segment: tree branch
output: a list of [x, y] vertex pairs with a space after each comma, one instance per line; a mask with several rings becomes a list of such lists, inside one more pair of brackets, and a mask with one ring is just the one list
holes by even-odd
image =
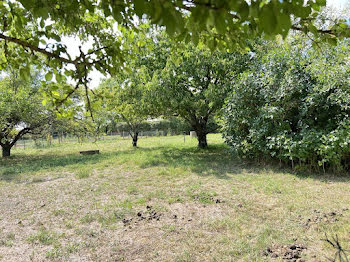
[[[336, 36], [335, 32], [331, 30], [325, 30], [319, 29], [316, 31], [322, 34], [328, 34], [334, 36]], [[296, 26], [298, 25], [293, 25], [292, 24], [291, 29], [297, 31], [304, 32], [304, 29], [301, 27]]]
[[132, 125], [124, 115], [125, 114], [120, 114], [120, 115], [127, 124], [129, 127], [129, 131], [128, 132], [131, 137], [133, 137], [133, 135], [131, 131], [132, 130], [134, 129]]
[[15, 43], [23, 47], [29, 48], [30, 50], [38, 52], [43, 54], [47, 56], [48, 57], [57, 59], [64, 63], [73, 64], [77, 65], [79, 63], [75, 60], [73, 60], [62, 57], [60, 55], [47, 51], [46, 49], [40, 48], [34, 45], [20, 39], [4, 35], [5, 34], [0, 33], [0, 39], [2, 39], [9, 42]]
[[[58, 106], [62, 105], [63, 103], [67, 101], [70, 96], [74, 94], [77, 89], [79, 88], [80, 84], [82, 84], [82, 80], [80, 78], [78, 82], [76, 85], [66, 96], [67, 97], [65, 97], [61, 100], [58, 101]], [[56, 105], [56, 109], [58, 109], [57, 107]]]
[[19, 139], [24, 135], [30, 131], [31, 129], [32, 128], [27, 128], [29, 127], [22, 129], [15, 137], [11, 143], [10, 144], [11, 147], [14, 146], [14, 145], [18, 140]]
[[[72, 64], [76, 66], [76, 67], [81, 64], [88, 65], [90, 66], [101, 61], [101, 59], [90, 62], [86, 61], [85, 57], [93, 54], [99, 51], [109, 48], [110, 47], [106, 46], [91, 51], [86, 54], [85, 54], [80, 50], [81, 51], [81, 55], [75, 59], [71, 59], [60, 56], [60, 55], [53, 52], [50, 52], [43, 48], [38, 47], [25, 41], [18, 38], [8, 36], [4, 35], [6, 34], [0, 33], [0, 39], [6, 40], [5, 41], [5, 43], [10, 42], [15, 43], [25, 48], [29, 48], [31, 50], [35, 52], [38, 52], [43, 54], [50, 58], [54, 58], [59, 60], [64, 63], [68, 64]], [[84, 59], [82, 59], [82, 58], [82, 53], [84, 57]]]

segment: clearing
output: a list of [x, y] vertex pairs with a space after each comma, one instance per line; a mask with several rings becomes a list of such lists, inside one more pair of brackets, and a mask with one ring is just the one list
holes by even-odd
[[[182, 136], [141, 138], [137, 149], [132, 148], [130, 139], [105, 140], [81, 145], [77, 143], [63, 144], [41, 149], [14, 149], [12, 158], [0, 161], [0, 260], [7, 261], [204, 261], [327, 261], [326, 257], [334, 257], [335, 250], [323, 240], [326, 232], [329, 237], [337, 235], [344, 248], [350, 248], [350, 185], [350, 177], [318, 174], [308, 175], [297, 174], [290, 171], [253, 164], [231, 158], [219, 135], [209, 135], [208, 140], [210, 147], [206, 150], [196, 149], [196, 141], [187, 139], [185, 144]], [[80, 150], [99, 149], [102, 154], [87, 156], [79, 155]]]

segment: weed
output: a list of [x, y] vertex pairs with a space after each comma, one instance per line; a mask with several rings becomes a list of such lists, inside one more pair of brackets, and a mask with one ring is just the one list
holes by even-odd
[[57, 244], [59, 236], [56, 233], [48, 231], [48, 230], [43, 227], [38, 231], [38, 232], [32, 235], [27, 238], [27, 241], [33, 244], [38, 243], [45, 245], [50, 245]]
[[79, 170], [76, 174], [76, 177], [80, 179], [87, 178], [90, 176], [91, 172], [90, 170], [86, 169], [81, 169], [83, 170]]

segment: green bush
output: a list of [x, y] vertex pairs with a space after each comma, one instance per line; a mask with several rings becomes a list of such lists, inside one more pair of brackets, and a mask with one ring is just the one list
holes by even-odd
[[347, 42], [335, 48], [329, 48], [322, 56], [315, 51], [305, 48], [306, 43], [302, 46], [288, 44], [275, 47], [270, 52], [261, 55], [257, 54], [249, 71], [241, 75], [226, 103], [224, 118], [224, 137], [234, 153], [242, 157], [257, 158], [275, 158], [290, 164], [322, 169], [331, 168], [337, 170], [350, 168], [350, 85], [348, 78], [350, 69], [347, 63], [349, 56]]

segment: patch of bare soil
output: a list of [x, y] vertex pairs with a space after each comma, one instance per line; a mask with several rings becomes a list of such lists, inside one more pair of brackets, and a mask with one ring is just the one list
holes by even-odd
[[289, 245], [275, 245], [266, 249], [263, 253], [266, 256], [273, 258], [280, 258], [286, 261], [291, 262], [303, 262], [306, 261], [302, 258], [301, 258], [303, 250], [307, 249], [304, 245], [298, 244], [293, 244]]
[[[200, 220], [197, 216], [202, 216], [206, 217], [207, 214], [211, 208], [206, 205], [194, 205], [199, 210], [195, 210], [189, 213], [185, 206], [180, 208], [176, 208], [167, 212], [165, 211], [162, 213], [155, 210], [151, 205], [147, 205], [145, 209], [139, 211], [134, 216], [123, 218], [122, 222], [124, 226], [130, 229], [141, 225], [142, 224], [148, 224], [153, 222], [157, 222], [161, 220], [168, 223], [175, 222], [181, 222], [185, 223]], [[215, 203], [222, 203], [220, 199], [215, 199]], [[176, 204], [172, 206], [177, 206]]]
[[[197, 245], [205, 245], [210, 238], [217, 232], [213, 232], [211, 228], [205, 225], [205, 221], [225, 216], [226, 212], [226, 208], [221, 205], [207, 205], [195, 203], [173, 203], [160, 211], [155, 207], [157, 203], [149, 203], [148, 205], [138, 210], [134, 215], [125, 217], [121, 222], [121, 227], [111, 231], [106, 230], [103, 239], [107, 244], [99, 244], [94, 253], [94, 255], [98, 254], [100, 261], [173, 261], [174, 254], [181, 254], [188, 246], [189, 237], [196, 241]], [[113, 242], [113, 248], [105, 247]]]
[[139, 211], [136, 215], [135, 217], [124, 218], [122, 221], [124, 225], [125, 226], [129, 226], [127, 227], [132, 228], [132, 225], [136, 225], [142, 221], [147, 221], [149, 222], [153, 220], [159, 221], [162, 215], [161, 213], [155, 211], [152, 206], [147, 205], [145, 211]]
[[314, 215], [306, 220], [303, 224], [306, 227], [310, 227], [314, 225], [325, 223], [334, 223], [338, 221], [339, 221], [339, 217], [343, 216], [343, 213], [349, 210], [347, 209], [349, 208], [344, 208], [344, 209], [336, 211], [324, 212], [322, 212], [318, 210], [314, 210]]

